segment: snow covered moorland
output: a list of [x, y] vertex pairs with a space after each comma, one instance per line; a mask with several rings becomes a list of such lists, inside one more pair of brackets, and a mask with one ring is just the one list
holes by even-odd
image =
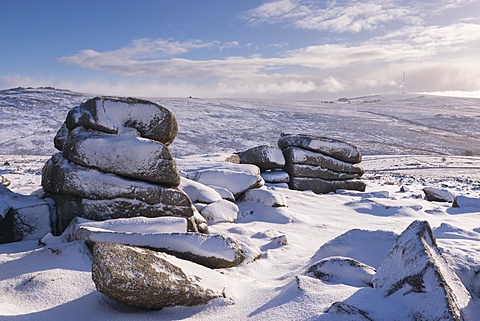
[[[258, 189], [272, 193], [254, 192], [235, 202], [223, 201], [220, 208], [207, 210], [209, 238], [198, 242], [204, 247], [189, 248], [188, 240], [167, 238], [165, 232], [184, 233], [186, 228], [181, 219], [135, 220], [98, 223], [81, 220], [71, 235], [82, 235], [82, 240], [68, 242], [70, 237], [47, 235], [39, 245], [38, 236], [22, 241], [0, 245], [0, 320], [183, 320], [441, 320], [477, 320], [480, 310], [480, 149], [480, 100], [419, 95], [381, 95], [352, 99], [347, 103], [238, 99], [152, 98], [173, 113], [178, 121], [178, 134], [169, 149], [182, 175], [192, 177], [211, 168], [229, 170], [236, 165], [224, 161], [234, 153], [263, 144], [276, 146], [281, 133], [301, 133], [331, 137], [354, 143], [363, 154], [365, 192], [341, 190], [336, 193], [324, 194], [273, 187]], [[212, 269], [166, 255], [162, 256], [189, 273], [202, 276], [213, 298], [206, 304], [187, 307], [178, 306], [154, 310], [137, 309], [120, 303], [97, 291], [92, 278], [92, 252], [84, 243], [114, 240], [123, 234], [132, 245], [150, 244], [154, 248], [174, 248], [178, 251], [196, 251], [198, 258], [210, 251], [223, 254], [224, 260], [235, 260], [234, 256], [215, 235], [234, 239], [243, 250], [243, 262], [232, 267]], [[55, 151], [52, 140], [70, 109], [94, 96], [47, 88], [39, 89], [16, 89], [0, 91], [0, 175], [12, 191], [24, 195], [39, 194], [42, 167]], [[180, 185], [192, 199], [227, 197], [225, 190], [195, 189], [195, 183], [185, 181]], [[427, 187], [458, 197], [456, 207], [450, 202], [428, 201], [423, 190]], [[235, 177], [232, 189], [237, 188], [245, 176]], [[1, 196], [0, 206], [7, 201], [7, 196]]]

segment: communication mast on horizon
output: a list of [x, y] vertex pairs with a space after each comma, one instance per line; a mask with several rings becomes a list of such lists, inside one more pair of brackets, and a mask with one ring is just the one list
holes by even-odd
[[405, 94], [406, 92], [406, 86], [405, 75], [405, 71], [403, 71], [403, 75], [402, 86], [402, 94]]

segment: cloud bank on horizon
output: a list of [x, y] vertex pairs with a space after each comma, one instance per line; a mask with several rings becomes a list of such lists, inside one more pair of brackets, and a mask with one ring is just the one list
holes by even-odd
[[[51, 85], [87, 92], [124, 95], [153, 96], [245, 97], [280, 98], [316, 98], [350, 96], [402, 91], [402, 76], [405, 71], [407, 91], [455, 95], [480, 96], [480, 0], [376, 1], [362, 2], [350, 0], [311, 1], [307, 0], [273, 0], [230, 14], [230, 24], [235, 24], [238, 34], [219, 35], [218, 39], [191, 37], [186, 33], [180, 37], [152, 36], [151, 30], [144, 31], [147, 36], [136, 37], [110, 50], [86, 48], [55, 57], [56, 64], [82, 71], [83, 79], [70, 75], [42, 77], [10, 72], [0, 78], [0, 86], [17, 85]], [[214, 27], [228, 30], [229, 26], [218, 25]], [[93, 71], [96, 76], [88, 76], [85, 71]]]

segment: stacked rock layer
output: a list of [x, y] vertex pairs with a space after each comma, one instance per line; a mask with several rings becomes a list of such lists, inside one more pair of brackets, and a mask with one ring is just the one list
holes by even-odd
[[54, 199], [57, 207], [56, 216], [52, 219], [53, 233], [58, 235], [63, 232], [73, 218], [77, 216], [98, 221], [115, 218], [123, 218], [139, 216], [151, 217], [168, 216], [186, 217], [190, 231], [197, 231], [194, 215], [194, 209], [188, 196], [178, 188], [180, 177], [176, 164], [171, 155], [168, 146], [174, 139], [178, 131], [176, 119], [170, 111], [159, 105], [141, 99], [112, 97], [97, 97], [87, 101], [69, 112], [65, 122], [55, 137], [55, 147], [61, 152], [52, 156], [43, 168], [42, 185], [45, 192]]
[[283, 152], [285, 160], [285, 171], [290, 175], [289, 188], [296, 190], [311, 190], [316, 193], [325, 193], [334, 192], [339, 189], [356, 190], [361, 191], [365, 191], [365, 183], [358, 179], [363, 175], [364, 171], [359, 164], [362, 158], [361, 154], [357, 147], [347, 142], [329, 138], [310, 135], [299, 134], [295, 135], [286, 134], [281, 137], [278, 142], [278, 146]]

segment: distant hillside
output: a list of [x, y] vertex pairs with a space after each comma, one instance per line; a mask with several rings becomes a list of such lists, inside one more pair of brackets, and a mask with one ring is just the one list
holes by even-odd
[[[350, 98], [348, 103], [307, 101], [252, 99], [149, 98], [174, 112], [179, 124], [179, 133], [170, 148], [174, 156], [237, 151], [263, 144], [275, 146], [281, 133], [305, 133], [342, 139], [356, 144], [364, 154], [411, 154], [434, 155], [480, 155], [480, 99], [443, 97], [409, 94], [405, 95], [397, 94]], [[0, 91], [0, 154], [49, 155], [56, 152], [53, 146], [53, 138], [71, 108], [94, 96], [50, 87], [37, 88], [14, 88]]]

